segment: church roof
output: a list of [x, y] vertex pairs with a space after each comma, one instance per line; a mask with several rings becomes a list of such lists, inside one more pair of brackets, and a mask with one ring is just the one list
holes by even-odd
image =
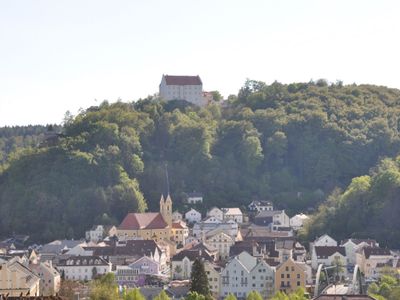
[[150, 229], [163, 229], [168, 227], [168, 225], [161, 214], [162, 213], [153, 213], [129, 213], [124, 219], [118, 228], [118, 229], [123, 230], [129, 230]]

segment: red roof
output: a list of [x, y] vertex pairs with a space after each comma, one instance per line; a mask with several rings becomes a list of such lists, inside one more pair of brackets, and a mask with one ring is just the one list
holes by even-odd
[[129, 213], [124, 219], [118, 228], [118, 229], [123, 230], [129, 230], [150, 229], [163, 229], [169, 226], [165, 221], [161, 214], [162, 213]]
[[199, 76], [178, 76], [164, 75], [165, 80], [167, 85], [202, 85], [202, 82]]

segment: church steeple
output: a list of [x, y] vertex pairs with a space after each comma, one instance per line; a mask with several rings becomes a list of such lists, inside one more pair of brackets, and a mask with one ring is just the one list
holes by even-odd
[[161, 196], [160, 203], [160, 212], [162, 215], [164, 219], [169, 225], [171, 228], [172, 224], [172, 200], [170, 196], [169, 182], [169, 178], [168, 173], [167, 164], [165, 164], [165, 178], [166, 178], [164, 190]]

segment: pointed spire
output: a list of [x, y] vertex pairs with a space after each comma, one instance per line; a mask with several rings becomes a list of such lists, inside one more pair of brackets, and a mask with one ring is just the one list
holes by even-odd
[[169, 179], [168, 172], [168, 166], [166, 162], [165, 164], [165, 176], [166, 176], [165, 178], [166, 180], [164, 189], [163, 194], [165, 199], [167, 199], [170, 193]]

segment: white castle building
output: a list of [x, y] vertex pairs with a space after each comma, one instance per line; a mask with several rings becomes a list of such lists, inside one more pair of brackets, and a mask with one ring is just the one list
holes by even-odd
[[199, 76], [179, 76], [163, 75], [161, 82], [159, 86], [159, 94], [162, 99], [167, 100], [185, 100], [191, 103], [195, 104], [199, 106], [205, 106], [208, 102], [206, 97], [204, 97], [203, 88], [202, 82]]

